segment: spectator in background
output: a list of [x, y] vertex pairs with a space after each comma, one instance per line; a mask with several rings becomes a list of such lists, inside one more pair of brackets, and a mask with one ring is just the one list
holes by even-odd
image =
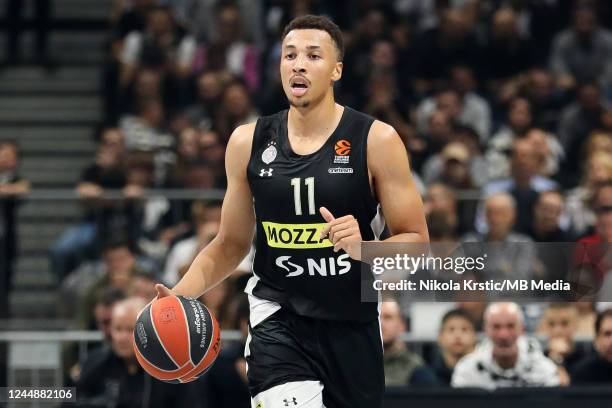
[[578, 181], [580, 166], [580, 156], [585, 142], [590, 134], [602, 126], [602, 113], [609, 107], [602, 97], [599, 87], [593, 83], [583, 83], [577, 87], [577, 100], [569, 105], [563, 111], [558, 126], [558, 136], [565, 152], [567, 152], [567, 158], [564, 164], [564, 179], [568, 180], [563, 184], [568, 187], [575, 185]]
[[452, 309], [444, 314], [441, 321], [440, 329], [437, 341], [439, 350], [435, 357], [432, 367], [440, 384], [450, 385], [454, 369], [461, 358], [474, 351], [477, 340], [477, 335], [475, 326], [469, 314], [462, 309]]
[[453, 122], [471, 127], [478, 133], [481, 143], [485, 144], [490, 135], [491, 119], [491, 114], [489, 105], [484, 99], [474, 93], [470, 88], [470, 84], [474, 83], [473, 72], [469, 69], [462, 66], [456, 66], [451, 69], [452, 88], [445, 89], [437, 93], [435, 97], [426, 98], [419, 105], [417, 109], [417, 124], [419, 132], [426, 134], [428, 130], [427, 124], [432, 113], [437, 110], [447, 113]]
[[574, 367], [582, 360], [586, 357], [585, 351], [577, 346], [574, 340], [575, 333], [577, 328], [577, 320], [578, 316], [577, 311], [573, 304], [569, 303], [551, 303], [546, 309], [540, 321], [538, 332], [546, 336], [547, 342], [545, 354], [561, 368], [560, 373], [562, 383], [566, 386], [570, 382], [568, 373], [573, 371]]
[[[20, 47], [20, 35], [26, 25], [23, 16], [24, 6], [29, 2], [25, 0], [7, 0], [6, 5], [5, 23], [7, 28], [6, 55], [8, 60], [8, 64], [17, 64], [20, 60], [20, 54], [23, 47]], [[47, 54], [52, 0], [33, 0], [34, 8], [34, 17], [32, 26], [35, 30], [35, 36], [34, 63], [39, 64], [47, 65], [50, 63], [48, 54]]]
[[196, 48], [196, 41], [192, 36], [184, 32], [177, 24], [170, 9], [160, 6], [148, 9], [144, 31], [133, 31], [125, 38], [119, 59], [121, 63], [120, 84], [126, 88], [133, 80], [139, 67], [152, 67], [163, 70], [168, 77], [180, 81], [187, 79], [192, 71], [193, 61]]
[[102, 199], [106, 189], [123, 189], [127, 183], [124, 166], [125, 154], [123, 135], [118, 129], [108, 128], [101, 131], [101, 142], [98, 148], [95, 161], [84, 170], [76, 190], [85, 207], [85, 213], [83, 221], [79, 225], [70, 228], [64, 232], [50, 250], [50, 258], [52, 270], [60, 280], [73, 270], [87, 257], [95, 257], [97, 250], [97, 237], [104, 235], [113, 223], [113, 216], [119, 205], [117, 201]]
[[232, 132], [237, 126], [257, 120], [258, 114], [252, 103], [249, 93], [245, 85], [238, 81], [228, 84], [224, 90], [221, 100], [221, 104], [218, 110], [215, 120], [215, 129], [226, 143]]
[[497, 82], [508, 79], [516, 75], [516, 73], [523, 71], [530, 67], [533, 59], [529, 42], [521, 36], [519, 32], [518, 21], [519, 15], [511, 8], [499, 8], [493, 15], [489, 30], [488, 43], [485, 47], [483, 61], [485, 62], [485, 66], [481, 68], [484, 76], [493, 86]]
[[458, 215], [458, 205], [456, 197], [453, 191], [442, 183], [434, 183], [428, 186], [427, 192], [423, 199], [424, 203], [424, 208], [426, 215], [434, 213], [445, 214], [444, 218], [445, 224], [450, 230], [450, 234], [452, 237], [456, 237], [461, 219]]
[[210, 242], [217, 234], [221, 217], [221, 207], [218, 205], [207, 205], [200, 202], [193, 203], [192, 211], [195, 227], [195, 234], [176, 243], [169, 252], [166, 261], [163, 277], [163, 281], [168, 285], [173, 285], [177, 283], [181, 276], [180, 271], [183, 267], [188, 266], [195, 257], [201, 248]]
[[254, 93], [259, 89], [261, 76], [259, 60], [259, 50], [244, 37], [243, 24], [238, 6], [230, 2], [221, 2], [215, 11], [215, 24], [217, 28], [217, 34], [207, 43], [200, 46], [194, 68], [200, 72], [209, 71], [226, 71], [237, 78], [243, 81], [249, 92]]
[[[573, 232], [579, 236], [584, 234], [595, 224], [596, 216], [592, 207], [597, 186], [612, 182], [612, 152], [604, 151], [605, 147], [600, 145], [596, 152], [586, 156], [581, 184], [567, 193], [567, 201], [566, 212]], [[587, 150], [592, 141], [597, 140], [592, 137], [587, 144]], [[612, 141], [605, 136], [606, 144], [609, 140], [612, 148]]]
[[412, 387], [427, 386], [432, 386], [437, 384], [436, 378], [433, 372], [427, 367], [419, 356], [407, 349], [406, 345], [399, 336], [406, 331], [405, 321], [401, 314], [400, 305], [394, 300], [388, 299], [382, 302], [381, 309], [381, 324], [384, 352], [384, 360], [385, 382], [386, 386], [408, 385]]
[[560, 222], [564, 207], [564, 198], [558, 191], [550, 191], [540, 193], [534, 207], [532, 224], [527, 234], [536, 242], [573, 242], [572, 236], [560, 228]]
[[224, 88], [224, 75], [218, 72], [206, 71], [199, 75], [196, 82], [197, 88], [197, 99], [195, 103], [186, 108], [183, 113], [190, 126], [201, 131], [206, 131], [211, 130], [214, 126], [214, 119], [216, 118]]
[[550, 65], [560, 87], [568, 89], [574, 87], [577, 83], [594, 82], [605, 87], [612, 84], [612, 62], [609, 57], [612, 53], [612, 32], [599, 26], [596, 13], [590, 6], [578, 6], [574, 14], [574, 26], [561, 32], [555, 37], [550, 59]]
[[609, 385], [612, 381], [612, 310], [608, 309], [598, 313], [595, 323], [595, 338], [593, 343], [596, 353], [584, 359], [576, 364], [570, 373], [571, 377], [572, 385], [582, 386], [583, 385]]
[[484, 318], [484, 327], [486, 338], [476, 349], [473, 353], [469, 354], [459, 361], [455, 368], [451, 383], [452, 387], [474, 387], [490, 389], [501, 387], [547, 387], [560, 385], [559, 373], [556, 365], [542, 353], [536, 340], [524, 338], [524, 316], [519, 306], [514, 303], [493, 303], [487, 307]]
[[[504, 279], [510, 276], [514, 279], [530, 279], [535, 277], [534, 265], [536, 260], [533, 242], [528, 236], [513, 231], [517, 213], [516, 205], [512, 196], [506, 193], [498, 193], [487, 198], [485, 202], [485, 211], [488, 228], [488, 233], [484, 234], [476, 233], [468, 233], [462, 238], [462, 243], [499, 243], [499, 245], [487, 245], [487, 268], [478, 273], [480, 279], [484, 280], [491, 279]], [[470, 245], [465, 246], [469, 249]]]
[[12, 278], [18, 250], [17, 212], [20, 198], [30, 192], [30, 183], [19, 175], [20, 157], [18, 145], [13, 141], [0, 141], [0, 254], [1, 258], [0, 263], [0, 288], [4, 288], [0, 292], [2, 312], [0, 312], [0, 316], [9, 316], [8, 294], [12, 287]]
[[146, 26], [146, 20], [148, 12], [154, 7], [158, 5], [159, 0], [134, 0], [130, 1], [131, 7], [126, 7], [126, 0], [117, 0], [111, 16], [111, 23], [113, 26], [113, 37], [118, 40], [120, 45], [127, 35], [134, 31], [143, 31]]
[[133, 348], [134, 330], [138, 313], [146, 306], [146, 302], [139, 298], [129, 298], [116, 303], [113, 309], [111, 321], [111, 347], [104, 347], [90, 355], [84, 364], [76, 385], [78, 392], [77, 398], [80, 403], [87, 406], [123, 406], [128, 407], [145, 406], [149, 407], [190, 406], [199, 407], [198, 400], [195, 396], [195, 386], [191, 384], [170, 384], [154, 379], [143, 371], [136, 359]]
[[441, 82], [446, 74], [445, 70], [449, 67], [458, 64], [462, 64], [472, 68], [478, 65], [481, 55], [481, 50], [474, 33], [474, 22], [464, 10], [459, 9], [445, 8], [441, 13], [441, 20], [439, 25], [422, 33], [416, 40], [417, 47], [416, 51], [417, 71], [418, 80], [416, 86], [418, 92], [424, 92], [433, 88]]
[[128, 293], [132, 278], [137, 273], [143, 273], [137, 264], [135, 255], [127, 242], [121, 241], [107, 243], [103, 251], [104, 273], [89, 289], [80, 309], [81, 317], [83, 323], [83, 327], [89, 330], [95, 329], [95, 324], [93, 315], [95, 300], [99, 292], [112, 288]]
[[473, 170], [476, 170], [470, 165], [476, 161], [471, 158], [469, 148], [459, 141], [448, 143], [439, 154], [434, 155], [425, 163], [423, 171], [423, 179], [426, 184], [434, 182], [440, 182], [452, 188], [459, 190], [468, 190], [477, 187], [473, 179]]
[[155, 289], [155, 285], [159, 282], [153, 274], [137, 270], [133, 272], [127, 291], [127, 295], [130, 297], [137, 297], [143, 299], [147, 303], [153, 300], [158, 295]]
[[564, 102], [560, 96], [560, 94], [555, 87], [555, 83], [553, 78], [548, 71], [540, 68], [533, 68], [526, 73], [520, 90], [530, 103], [533, 119], [533, 125], [549, 132], [556, 132], [561, 111]]
[[[553, 181], [542, 175], [546, 161], [545, 153], [539, 144], [530, 139], [525, 138], [514, 140], [511, 161], [511, 177], [492, 181], [483, 187], [483, 195], [487, 197], [500, 192], [506, 192], [513, 196], [516, 206], [516, 212], [515, 229], [519, 232], [526, 232], [529, 228], [531, 221], [531, 215], [539, 193], [556, 189], [557, 184]], [[477, 221], [477, 230], [485, 231], [481, 216]]]
[[242, 293], [237, 297], [233, 299], [232, 304], [236, 309], [235, 317], [233, 315], [232, 329], [240, 331], [241, 336], [240, 340], [231, 343], [222, 349], [215, 363], [207, 373], [198, 383], [203, 385], [200, 388], [206, 407], [227, 408], [250, 408], [250, 397], [248, 387], [246, 361], [244, 357], [245, 351], [245, 345], [249, 332], [249, 305], [247, 295]]

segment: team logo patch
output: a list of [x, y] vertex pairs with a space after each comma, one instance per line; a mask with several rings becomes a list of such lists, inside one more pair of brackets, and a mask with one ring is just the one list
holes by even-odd
[[349, 141], [343, 139], [338, 141], [335, 145], [335, 149], [336, 155], [341, 156], [347, 156], [349, 155], [351, 150], [350, 147], [351, 145]]
[[262, 402], [258, 402], [256, 406], [256, 408], [264, 408], [264, 406]]
[[263, 151], [262, 156], [262, 160], [265, 164], [269, 164], [273, 161], [274, 161], [277, 155], [277, 150], [275, 146], [275, 142], [271, 142], [271, 144]]

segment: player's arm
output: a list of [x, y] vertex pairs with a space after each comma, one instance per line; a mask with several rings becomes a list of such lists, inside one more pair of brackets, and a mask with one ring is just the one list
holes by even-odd
[[[396, 131], [390, 126], [376, 120], [370, 130], [368, 138], [368, 167], [372, 177], [374, 191], [381, 205], [386, 223], [392, 236], [384, 241], [390, 242], [429, 243], [429, 237], [424, 214], [423, 204], [412, 176], [405, 147]], [[352, 214], [346, 215], [336, 218], [323, 206], [320, 211], [327, 224], [320, 235], [327, 236], [334, 245], [334, 251], [343, 250], [349, 254], [353, 259], [361, 260], [360, 247], [362, 239], [357, 221]]]
[[408, 156], [404, 145], [394, 128], [380, 121], [375, 121], [370, 130], [368, 145], [368, 158], [369, 170], [372, 175], [374, 191], [382, 208], [386, 223], [392, 236], [384, 241], [392, 242], [423, 243], [430, 242], [424, 212], [423, 203], [411, 173]]
[[249, 252], [254, 233], [255, 219], [252, 195], [247, 179], [247, 165], [249, 160], [255, 123], [238, 127], [232, 135], [228, 143], [226, 151], [226, 158], [227, 188], [222, 208], [221, 221], [218, 234], [197, 256], [184, 276], [171, 291], [161, 285], [156, 285], [160, 296], [175, 294], [197, 298], [230, 275]]

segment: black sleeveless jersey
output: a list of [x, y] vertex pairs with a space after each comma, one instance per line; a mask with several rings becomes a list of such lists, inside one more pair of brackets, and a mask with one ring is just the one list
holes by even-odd
[[374, 225], [378, 212], [378, 204], [372, 194], [369, 182], [367, 160], [367, 137], [374, 119], [345, 106], [339, 125], [321, 148], [312, 154], [299, 155], [294, 152], [289, 144], [287, 126], [288, 110], [257, 120], [247, 174], [253, 196], [256, 218], [256, 248], [253, 269], [255, 284], [249, 292], [256, 297], [276, 302], [300, 315], [321, 319], [363, 321], [377, 319], [377, 303], [365, 303], [361, 301], [361, 262], [352, 260], [342, 249], [335, 253], [330, 240], [318, 238], [325, 222], [319, 211], [320, 206], [327, 207], [335, 217], [351, 214], [358, 220], [363, 240], [373, 240], [378, 238]]

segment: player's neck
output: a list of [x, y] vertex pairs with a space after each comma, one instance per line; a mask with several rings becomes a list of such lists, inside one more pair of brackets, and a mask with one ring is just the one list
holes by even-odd
[[301, 138], [315, 138], [319, 136], [326, 136], [330, 134], [338, 123], [343, 110], [343, 106], [335, 104], [334, 96], [326, 97], [317, 104], [306, 108], [299, 108], [291, 105], [288, 116], [288, 125], [289, 133], [293, 136]]

